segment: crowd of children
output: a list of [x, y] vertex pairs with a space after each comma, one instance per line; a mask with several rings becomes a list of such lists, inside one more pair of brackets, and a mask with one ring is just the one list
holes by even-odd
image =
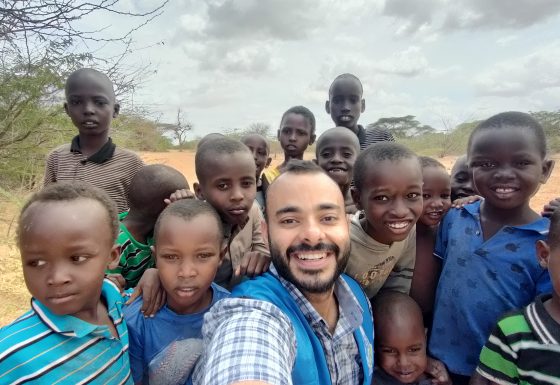
[[[32, 196], [21, 210], [17, 233], [25, 282], [32, 296], [31, 310], [0, 330], [0, 383], [191, 384], [191, 373], [202, 350], [202, 329], [205, 313], [239, 283], [268, 271], [270, 260], [265, 217], [267, 189], [293, 160], [300, 160], [316, 139], [314, 113], [302, 106], [291, 107], [281, 117], [277, 137], [284, 152], [284, 162], [272, 169], [268, 140], [257, 133], [244, 136], [240, 141], [212, 133], [199, 142], [195, 158], [197, 181], [191, 189], [183, 174], [165, 165], [145, 166], [135, 153], [114, 146], [109, 136], [111, 121], [119, 112], [110, 79], [93, 69], [81, 69], [67, 78], [65, 110], [78, 130], [78, 137], [48, 155], [44, 188]], [[470, 136], [465, 156], [458, 158], [450, 173], [435, 159], [419, 156], [380, 129], [365, 129], [357, 122], [365, 107], [361, 82], [353, 74], [338, 75], [330, 86], [325, 107], [336, 127], [326, 130], [316, 141], [315, 162], [339, 186], [345, 205], [351, 247], [345, 272], [359, 283], [372, 304], [375, 330], [375, 368], [372, 384], [560, 384], [560, 218], [555, 199], [538, 214], [530, 208], [529, 201], [552, 172], [553, 162], [547, 157], [545, 133], [539, 123], [523, 112], [504, 112], [479, 123]]]

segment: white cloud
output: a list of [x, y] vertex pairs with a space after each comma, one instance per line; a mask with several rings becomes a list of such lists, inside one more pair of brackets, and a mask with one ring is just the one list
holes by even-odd
[[420, 48], [416, 46], [412, 46], [402, 51], [396, 53], [390, 57], [381, 61], [374, 66], [374, 69], [382, 73], [390, 74], [407, 77], [414, 77], [426, 71], [428, 67], [428, 61], [425, 55], [422, 53]]

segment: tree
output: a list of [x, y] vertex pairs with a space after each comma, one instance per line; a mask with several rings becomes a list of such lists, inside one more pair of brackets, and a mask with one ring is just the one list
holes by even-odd
[[251, 133], [255, 133], [261, 135], [266, 138], [271, 138], [271, 126], [268, 124], [260, 122], [250, 124], [243, 132], [242, 130], [242, 135], [248, 134]]
[[171, 134], [174, 140], [176, 140], [179, 148], [182, 149], [187, 141], [187, 135], [194, 129], [194, 125], [186, 119], [183, 113], [181, 108], [177, 109], [176, 123], [171, 124], [165, 123], [157, 125], [162, 132], [167, 132]]
[[368, 125], [368, 128], [375, 128], [373, 127], [383, 128], [389, 131], [395, 138], [403, 138], [411, 136], [415, 136], [435, 132], [435, 129], [428, 125], [423, 125], [411, 115], [407, 115], [400, 117], [393, 117], [381, 118], [374, 123]]

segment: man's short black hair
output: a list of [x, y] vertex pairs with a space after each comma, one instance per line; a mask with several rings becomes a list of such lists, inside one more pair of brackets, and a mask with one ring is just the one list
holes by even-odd
[[482, 130], [489, 129], [502, 129], [521, 128], [529, 130], [534, 134], [537, 141], [541, 157], [544, 159], [547, 151], [547, 142], [543, 127], [536, 119], [529, 114], [517, 111], [508, 111], [495, 115], [480, 123], [472, 132], [469, 138], [468, 145], [468, 153], [470, 150], [474, 135]]
[[195, 155], [195, 169], [198, 181], [201, 182], [207, 176], [209, 171], [212, 172], [212, 170], [207, 170], [207, 164], [209, 160], [214, 158], [217, 155], [229, 155], [237, 153], [247, 153], [253, 160], [253, 157], [249, 149], [245, 144], [238, 140], [233, 139], [223, 136], [225, 137], [215, 137], [199, 146]]
[[425, 156], [420, 156], [419, 159], [422, 169], [429, 167], [437, 167], [446, 170], [445, 166], [442, 163], [435, 159], [431, 157]]
[[[216, 210], [207, 202], [195, 199], [182, 199], [169, 204], [162, 212], [156, 222], [154, 229], [154, 238], [157, 247], [158, 236], [163, 219], [170, 216], [173, 216], [189, 221], [196, 219], [196, 217], [203, 215], [209, 215], [215, 220], [219, 238], [222, 240], [224, 236], [224, 230], [222, 222]], [[188, 237], [188, 233], [184, 235]]]
[[329, 88], [329, 100], [332, 94], [332, 90], [333, 86], [337, 80], [346, 79], [350, 79], [354, 80], [359, 84], [360, 90], [360, 95], [363, 95], [363, 86], [360, 80], [356, 75], [349, 73], [345, 73], [338, 75], [332, 82]]
[[298, 174], [307, 174], [320, 173], [324, 173], [324, 170], [315, 163], [315, 162], [308, 160], [291, 159], [285, 166], [281, 174], [289, 173]]
[[181, 189], [189, 189], [189, 185], [184, 175], [174, 168], [161, 164], [154, 164], [142, 167], [135, 175], [131, 183], [128, 196], [131, 210], [145, 213], [149, 216], [154, 216], [154, 221], [164, 207], [164, 199], [168, 198], [174, 192]]
[[301, 115], [308, 120], [311, 129], [310, 131], [310, 135], [314, 135], [315, 133], [316, 123], [314, 115], [309, 109], [303, 106], [295, 106], [290, 108], [282, 114], [281, 123], [287, 115], [291, 113]]
[[359, 154], [354, 165], [353, 178], [356, 189], [361, 190], [365, 182], [366, 173], [368, 168], [373, 168], [378, 167], [377, 163], [387, 160], [392, 162], [411, 158], [418, 159], [417, 155], [411, 150], [404, 145], [393, 142], [379, 142], [370, 145]]
[[[94, 200], [100, 203], [106, 212], [107, 216], [107, 222], [111, 232], [112, 242], [116, 240], [119, 229], [118, 211], [115, 202], [108, 196], [106, 192], [88, 183], [79, 181], [71, 182], [59, 182], [50, 184], [41, 190], [32, 195], [30, 199], [23, 206], [20, 213], [16, 235], [18, 244], [20, 243], [22, 230], [22, 222], [26, 212], [32, 204], [37, 203], [59, 202], [76, 200], [81, 198]], [[91, 229], [91, 231], [98, 231], [98, 229]]]

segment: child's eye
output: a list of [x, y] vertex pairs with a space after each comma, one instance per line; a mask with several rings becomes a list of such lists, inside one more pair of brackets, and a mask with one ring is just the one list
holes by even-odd
[[412, 192], [412, 193], [407, 194], [407, 198], [410, 199], [416, 199], [420, 197], [421, 195], [421, 194], [416, 192]]
[[421, 347], [419, 346], [416, 346], [409, 348], [409, 352], [416, 353], [420, 351], [421, 349]]
[[446, 194], [442, 194], [441, 193], [440, 198], [445, 199], [445, 200], [450, 199], [450, 194], [444, 193]]
[[380, 196], [376, 196], [372, 199], [379, 201], [387, 201], [390, 199], [386, 196], [382, 195]]
[[178, 255], [174, 254], [165, 254], [161, 256], [163, 257], [162, 258], [167, 260], [174, 261], [179, 259]]
[[322, 156], [320, 157], [327, 158], [331, 156], [331, 153], [329, 152], [325, 152], [327, 151], [323, 152], [319, 155]]
[[396, 354], [396, 350], [391, 348], [387, 348], [383, 347], [385, 348], [381, 348], [381, 352], [385, 354]]
[[346, 158], [351, 158], [353, 155], [354, 154], [350, 152], [346, 152], [342, 155]]
[[97, 100], [96, 99], [95, 104], [99, 106], [103, 106], [107, 104], [107, 102], [103, 100]]
[[519, 161], [518, 164], [520, 166], [527, 166], [531, 164], [531, 162], [527, 160], [521, 160], [523, 161]]
[[79, 100], [70, 100], [69, 104], [72, 105], [78, 105], [82, 102]]
[[76, 255], [75, 256], [71, 256], [71, 260], [76, 263], [81, 263], [87, 260], [87, 257]]
[[255, 183], [251, 180], [246, 180], [248, 181], [243, 181], [242, 183], [242, 187], [247, 188], [252, 187], [254, 184]]
[[219, 190], [223, 191], [228, 189], [229, 187], [230, 186], [226, 183], [220, 183], [216, 186]]
[[431, 195], [426, 193], [424, 194], [422, 194], [423, 199], [430, 199], [431, 197]]
[[212, 253], [200, 253], [198, 256], [199, 259], [208, 259], [214, 256], [214, 254]]
[[33, 267], [41, 267], [45, 265], [46, 263], [46, 261], [42, 260], [32, 260], [27, 263], [28, 266]]

